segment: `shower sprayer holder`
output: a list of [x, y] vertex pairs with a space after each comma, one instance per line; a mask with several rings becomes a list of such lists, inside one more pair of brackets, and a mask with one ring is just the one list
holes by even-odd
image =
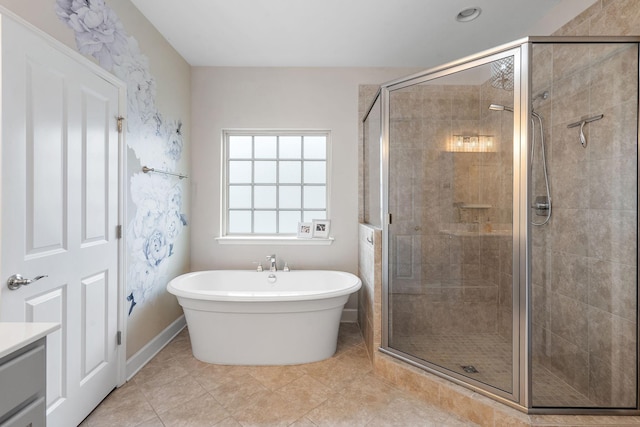
[[536, 197], [532, 206], [531, 207], [535, 210], [535, 214], [539, 216], [547, 216], [550, 208], [550, 202], [547, 196], [540, 196]]

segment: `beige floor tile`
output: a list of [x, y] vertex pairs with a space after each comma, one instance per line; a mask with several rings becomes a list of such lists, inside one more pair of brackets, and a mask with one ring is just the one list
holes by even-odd
[[130, 400], [124, 401], [116, 405], [104, 406], [99, 406], [86, 418], [85, 423], [90, 427], [111, 427], [115, 426], [122, 427], [133, 427], [150, 420], [157, 418], [156, 413], [151, 406], [139, 392], [137, 395], [132, 395]]
[[334, 357], [323, 361], [302, 365], [306, 374], [318, 380], [325, 385], [329, 384], [335, 370], [337, 363], [337, 359], [338, 358]]
[[256, 426], [288, 426], [303, 416], [307, 411], [307, 409], [292, 403], [275, 392], [269, 391], [265, 393], [260, 393], [253, 396], [250, 403], [246, 405], [239, 411], [232, 415], [243, 427]]
[[265, 394], [271, 392], [253, 377], [247, 374], [229, 381], [210, 391], [211, 395], [231, 413], [235, 414], [254, 400], [254, 395]]
[[200, 369], [204, 369], [208, 366], [211, 366], [211, 364], [201, 361], [195, 358], [192, 353], [190, 347], [182, 353], [174, 354], [173, 359], [189, 372], [192, 373]]
[[372, 371], [372, 366], [365, 347], [359, 345], [349, 349], [339, 356], [328, 360], [323, 364], [306, 368], [307, 373], [335, 391], [339, 391], [358, 377], [366, 374]]
[[389, 403], [397, 396], [403, 394], [390, 383], [370, 372], [366, 374], [358, 377], [348, 384], [340, 394], [345, 396], [364, 397], [370, 397], [372, 399], [379, 399], [385, 402]]
[[350, 363], [353, 365], [354, 369], [360, 372], [367, 372], [371, 371], [371, 361], [368, 354], [365, 344], [359, 344], [351, 347], [342, 354], [337, 357], [338, 360], [346, 363]]
[[140, 386], [142, 392], [153, 409], [159, 413], [165, 412], [179, 405], [185, 404], [187, 402], [206, 393], [203, 387], [197, 381], [188, 375], [177, 379], [171, 383], [158, 386], [150, 386], [144, 385]]
[[342, 324], [340, 330], [337, 354], [326, 360], [309, 364], [278, 367], [235, 366], [213, 365], [198, 361], [191, 353], [188, 334], [184, 330], [127, 384], [111, 393], [95, 411], [83, 422], [82, 427], [167, 427], [172, 426], [233, 427], [290, 425], [294, 427], [333, 426], [475, 426], [428, 404], [397, 388], [372, 372], [372, 365], [357, 326], [353, 324]]
[[363, 341], [361, 333], [359, 327], [354, 323], [352, 324], [345, 324], [341, 325], [339, 332], [337, 345], [336, 356], [341, 354], [350, 348], [354, 345], [361, 344]]
[[215, 427], [242, 427], [240, 423], [236, 421], [233, 417], [229, 417], [216, 424], [215, 423]]
[[426, 426], [441, 427], [449, 417], [449, 414], [435, 407], [431, 407], [415, 399], [409, 397], [399, 396], [389, 403], [383, 412], [382, 410], [367, 426], [372, 427], [396, 426], [400, 427], [413, 426]]
[[380, 415], [400, 392], [388, 383], [370, 373], [368, 373], [353, 379], [338, 393], [332, 394], [330, 398], [322, 404], [308, 413], [306, 418], [318, 425], [330, 425], [361, 426], [366, 425]]
[[364, 404], [359, 400], [354, 400], [346, 399], [340, 395], [333, 395], [332, 397], [316, 408], [310, 411], [306, 416], [310, 421], [319, 426], [347, 426], [351, 427], [364, 426], [378, 415], [384, 405], [374, 404]]
[[457, 417], [453, 416], [451, 416], [446, 420], [439, 424], [438, 425], [437, 423], [438, 427], [480, 427], [480, 425], [472, 422], [470, 421], [463, 420]]
[[304, 417], [291, 424], [290, 427], [316, 427], [316, 425], [307, 418]]
[[303, 367], [299, 365], [294, 365], [292, 366], [258, 366], [254, 367], [250, 374], [259, 381], [266, 387], [271, 390], [276, 390], [281, 388], [305, 375], [305, 372]]
[[146, 400], [141, 392], [140, 388], [133, 382], [128, 382], [121, 387], [114, 390], [108, 395], [94, 411], [110, 411], [115, 409], [120, 406], [137, 401], [146, 402]]
[[331, 390], [326, 386], [321, 383], [310, 376], [304, 374], [304, 376], [279, 389], [277, 393], [287, 400], [308, 410], [310, 410], [318, 406], [327, 400], [331, 395]]
[[209, 394], [205, 394], [160, 414], [159, 416], [165, 427], [211, 427], [222, 421], [230, 416], [229, 412], [221, 405]]
[[206, 365], [191, 372], [191, 376], [203, 386], [208, 392], [220, 386], [243, 378], [249, 375], [252, 371], [251, 367], [240, 367], [209, 364], [204, 364]]
[[185, 377], [189, 373], [177, 360], [171, 359], [160, 361], [154, 359], [144, 367], [133, 377], [132, 381], [141, 386], [156, 387], [171, 383], [181, 377]]
[[136, 427], [166, 427], [158, 417], [154, 418], [146, 421], [142, 423], [135, 426]]
[[166, 346], [154, 357], [154, 361], [164, 361], [172, 358], [185, 352], [186, 351], [190, 351], [191, 347], [190, 342], [188, 335], [182, 335], [182, 333], [175, 338]]

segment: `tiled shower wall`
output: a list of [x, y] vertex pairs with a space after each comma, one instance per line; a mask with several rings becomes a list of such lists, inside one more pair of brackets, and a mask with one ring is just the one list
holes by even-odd
[[[635, 406], [637, 286], [636, 261], [637, 215], [637, 90], [638, 52], [636, 46], [590, 45], [535, 45], [533, 51], [533, 95], [547, 91], [550, 97], [534, 101], [534, 108], [544, 117], [548, 164], [551, 183], [553, 214], [548, 225], [533, 228], [533, 329], [534, 382], [537, 367], [545, 367], [598, 405]], [[587, 147], [581, 147], [578, 128], [567, 128], [567, 124], [604, 113], [604, 118], [584, 126]], [[535, 174], [536, 195], [544, 194], [540, 173]]]
[[[627, 204], [636, 199], [637, 188], [628, 189], [629, 179], [636, 180], [635, 165], [628, 164], [636, 158], [637, 135], [620, 134], [621, 129], [613, 127], [604, 119], [588, 128], [589, 145], [597, 155], [587, 155], [588, 148], [577, 156], [566, 155], [564, 166], [553, 151], [562, 153], [558, 133], [571, 131], [562, 120], [573, 120], [560, 114], [565, 107], [573, 114], [615, 114], [628, 130], [638, 123], [634, 111], [638, 103], [625, 105], [625, 97], [633, 95], [625, 89], [630, 72], [638, 70], [638, 65], [624, 60], [630, 53], [621, 53], [599, 62], [590, 73], [591, 84], [571, 90], [571, 80], [566, 78], [553, 98], [558, 102], [560, 94], [565, 101], [552, 108], [552, 151], [556, 184], [565, 178], [564, 170], [569, 167], [593, 167], [590, 171], [604, 174], [614, 186], [609, 188], [600, 187], [592, 174], [577, 173], [579, 181], [560, 188], [554, 199], [562, 198], [573, 205], [566, 206], [565, 217], [574, 210], [580, 216], [561, 232], [566, 238], [571, 232], [571, 227], [588, 233], [589, 239], [573, 249], [569, 243], [551, 253], [552, 263], [548, 258], [540, 261], [552, 266], [549, 270], [555, 283], [556, 296], [569, 303], [570, 311], [585, 310], [586, 316], [578, 314], [577, 343], [566, 340], [567, 332], [556, 326], [564, 321], [556, 311], [558, 303], [552, 303], [554, 295], [550, 294], [540, 301], [547, 307], [543, 321], [546, 328], [536, 327], [534, 338], [542, 347], [538, 353], [545, 365], [555, 371], [573, 364], [572, 378], [594, 401], [605, 404], [623, 395], [622, 403], [629, 401], [634, 394], [629, 392], [629, 379], [635, 374], [635, 333], [629, 330], [630, 321], [636, 321], [635, 313], [629, 317], [630, 303], [635, 303], [637, 284], [635, 253], [635, 230], [631, 230], [637, 223], [637, 212]], [[565, 36], [626, 35], [640, 36], [640, 10], [636, 0], [599, 0], [553, 34]], [[535, 80], [542, 88], [571, 56], [571, 52], [564, 52], [564, 61], [556, 61], [563, 56], [542, 49], [538, 53], [547, 67], [539, 70]], [[569, 195], [585, 183], [594, 188], [581, 197], [583, 205], [575, 204]], [[587, 79], [587, 70], [577, 71], [583, 59], [573, 57], [577, 62], [574, 68], [566, 68], [563, 72]], [[540, 246], [551, 243], [541, 239], [533, 242]], [[611, 95], [606, 101], [597, 97], [607, 92]], [[573, 110], [578, 103], [589, 110]], [[576, 142], [575, 131], [567, 137]], [[585, 377], [587, 362], [591, 376]], [[567, 357], [561, 353], [567, 349], [571, 350]], [[573, 150], [577, 148], [575, 143], [567, 145]], [[561, 290], [574, 288], [571, 292]]]

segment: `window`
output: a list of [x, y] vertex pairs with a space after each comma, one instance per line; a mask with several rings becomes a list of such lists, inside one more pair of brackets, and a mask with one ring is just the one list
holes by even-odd
[[329, 131], [284, 131], [280, 132], [266, 131], [224, 131], [224, 152], [225, 166], [223, 195], [225, 208], [223, 229], [226, 235], [296, 235], [298, 222], [316, 219], [327, 219], [327, 163], [329, 144]]

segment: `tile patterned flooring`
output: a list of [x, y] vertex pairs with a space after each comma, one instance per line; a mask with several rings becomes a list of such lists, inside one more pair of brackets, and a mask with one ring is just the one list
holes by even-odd
[[189, 427], [282, 426], [304, 427], [325, 426], [476, 426], [434, 406], [421, 401], [374, 374], [360, 331], [356, 324], [341, 324], [337, 352], [332, 358], [311, 364], [286, 366], [229, 366], [206, 364], [192, 357], [188, 333], [184, 330], [124, 386], [113, 391], [82, 423], [79, 427], [161, 427], [178, 426]]

